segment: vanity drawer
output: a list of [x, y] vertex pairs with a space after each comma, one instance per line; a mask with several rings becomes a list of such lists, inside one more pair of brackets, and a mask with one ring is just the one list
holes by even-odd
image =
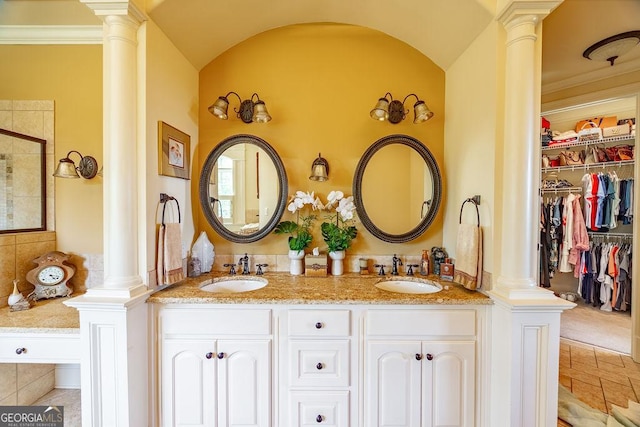
[[418, 309], [404, 310], [373, 310], [368, 311], [366, 318], [366, 335], [371, 336], [405, 336], [409, 335], [428, 336], [476, 336], [476, 314], [475, 310], [454, 309], [450, 310], [422, 310]]
[[289, 310], [288, 315], [288, 336], [321, 337], [345, 337], [350, 335], [350, 310]]
[[290, 386], [326, 386], [345, 387], [349, 385], [349, 340], [291, 340], [289, 344], [290, 368]]
[[349, 426], [349, 392], [345, 391], [328, 391], [320, 392], [298, 391], [290, 392], [290, 407], [291, 409], [289, 425], [302, 427], [313, 426], [317, 426], [344, 427]]
[[192, 334], [215, 335], [271, 335], [271, 310], [265, 309], [219, 309], [215, 308], [201, 309], [191, 309], [165, 309], [160, 311], [159, 318], [159, 329], [162, 334]]
[[12, 333], [0, 335], [0, 363], [79, 363], [81, 350], [80, 341], [80, 334], [29, 334]]

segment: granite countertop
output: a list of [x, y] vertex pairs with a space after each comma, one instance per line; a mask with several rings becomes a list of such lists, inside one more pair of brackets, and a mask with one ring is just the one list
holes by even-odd
[[35, 301], [30, 309], [22, 311], [17, 311], [11, 312], [8, 306], [0, 308], [0, 333], [80, 333], [79, 314], [77, 309], [64, 305], [63, 302], [68, 300], [68, 298], [54, 298]]
[[[205, 273], [197, 278], [189, 278], [156, 292], [149, 297], [148, 302], [155, 303], [172, 304], [176, 303], [197, 304], [207, 303], [212, 304], [401, 304], [424, 305], [492, 305], [492, 300], [482, 293], [465, 289], [462, 285], [446, 281], [442, 281], [436, 276], [427, 276], [426, 279], [440, 283], [444, 288], [439, 292], [428, 294], [408, 294], [391, 292], [379, 289], [374, 286], [379, 280], [399, 279], [420, 281], [423, 277], [393, 276], [361, 275], [354, 272], [340, 276], [315, 277], [311, 276], [293, 276], [285, 272], [267, 273], [261, 276], [252, 275], [246, 276], [240, 275], [230, 276], [222, 272]], [[236, 293], [214, 293], [201, 290], [200, 286], [224, 278], [228, 278], [237, 280], [263, 278], [269, 281], [264, 288], [251, 291]]]

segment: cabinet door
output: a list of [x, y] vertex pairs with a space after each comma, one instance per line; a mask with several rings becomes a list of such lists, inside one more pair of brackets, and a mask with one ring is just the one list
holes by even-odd
[[365, 395], [365, 420], [364, 425], [380, 427], [391, 426], [399, 427], [404, 426], [420, 426], [420, 397], [421, 361], [416, 359], [416, 355], [421, 353], [421, 344], [418, 340], [413, 342], [401, 341], [369, 341], [366, 348], [365, 373], [364, 385]]
[[455, 342], [423, 342], [423, 420], [422, 425], [435, 427], [442, 426], [474, 426], [475, 372], [475, 342], [471, 341]]
[[263, 427], [271, 425], [271, 340], [218, 340], [218, 360], [219, 426], [231, 427], [236, 426], [257, 426]]
[[161, 361], [161, 409], [163, 426], [215, 426], [216, 402], [216, 370], [215, 345], [214, 341], [184, 340], [164, 340], [162, 344]]

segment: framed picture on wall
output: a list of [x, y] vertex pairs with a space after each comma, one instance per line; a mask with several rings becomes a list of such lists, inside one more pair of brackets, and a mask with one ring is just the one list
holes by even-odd
[[190, 158], [190, 136], [166, 123], [158, 121], [158, 132], [159, 174], [162, 175], [185, 179], [189, 180]]

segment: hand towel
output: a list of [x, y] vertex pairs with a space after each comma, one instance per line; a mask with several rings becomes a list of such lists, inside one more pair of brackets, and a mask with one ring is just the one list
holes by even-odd
[[156, 272], [157, 276], [157, 282], [156, 286], [160, 286], [164, 285], [164, 243], [165, 227], [163, 223], [158, 229], [157, 252]]
[[467, 289], [474, 290], [481, 286], [482, 274], [482, 230], [478, 225], [472, 224], [459, 224], [456, 248], [456, 262], [454, 274], [454, 281], [461, 284]]
[[163, 244], [164, 248], [164, 252], [163, 256], [164, 262], [164, 284], [172, 284], [184, 279], [184, 276], [182, 262], [182, 244], [180, 223], [170, 223], [164, 225], [164, 240]]

